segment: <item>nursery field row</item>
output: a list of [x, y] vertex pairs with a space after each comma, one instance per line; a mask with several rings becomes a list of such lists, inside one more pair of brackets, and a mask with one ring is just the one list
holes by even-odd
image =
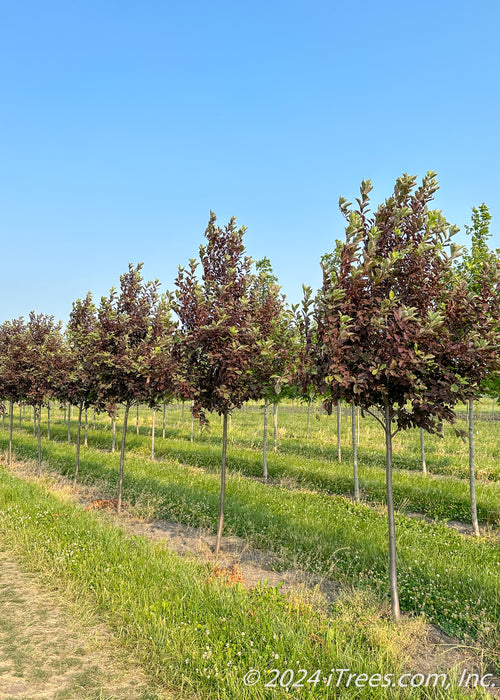
[[[384, 514], [364, 505], [357, 505], [341, 496], [269, 486], [235, 472], [228, 481], [226, 503], [226, 532], [240, 535], [258, 547], [278, 552], [290, 566], [299, 565], [356, 586], [370, 589], [385, 597], [387, 589], [387, 523]], [[432, 524], [399, 515], [397, 521], [399, 583], [402, 609], [416, 613], [424, 613], [448, 633], [477, 640], [495, 655], [500, 649], [498, 625], [500, 596], [500, 542], [494, 539], [465, 537], [441, 524]], [[138, 454], [129, 454], [126, 464], [124, 490], [125, 498], [134, 508], [147, 515], [215, 529], [219, 494], [218, 474], [168, 458], [159, 463]], [[83, 480], [97, 484], [108, 497], [116, 493], [119, 455], [88, 448], [82, 455], [80, 471]], [[63, 443], [46, 442], [43, 447], [44, 461], [61, 473], [71, 475], [74, 468], [74, 447]], [[15, 439], [15, 454], [19, 459], [32, 460], [36, 454], [36, 440], [23, 434]], [[2, 437], [2, 448], [6, 445], [5, 432]]]
[[[384, 609], [369, 592], [344, 593], [333, 606], [327, 607], [316, 598], [314, 605], [302, 595], [282, 595], [279, 590], [262, 586], [246, 590], [239, 585], [231, 586], [214, 576], [210, 566], [180, 556], [142, 538], [127, 536], [124, 531], [100, 514], [91, 513], [52, 493], [44, 484], [25, 481], [10, 474], [2, 466], [0, 482], [0, 534], [4, 546], [17, 556], [24, 567], [36, 572], [42, 584], [53, 586], [99, 614], [125, 647], [134, 650], [158, 690], [146, 696], [150, 699], [164, 697], [165, 690], [177, 698], [256, 699], [290, 697], [289, 689], [265, 684], [273, 679], [272, 669], [311, 670], [308, 683], [293, 689], [294, 697], [333, 698], [355, 698], [365, 696], [367, 689], [354, 684], [338, 687], [335, 673], [333, 688], [327, 681], [332, 671], [343, 668], [353, 669], [370, 677], [381, 673], [396, 680], [404, 670], [418, 673], [421, 660], [417, 652], [425, 637], [422, 619], [405, 618], [399, 626], [388, 620]], [[463, 698], [456, 675], [448, 677], [446, 687], [400, 687], [393, 681], [390, 698]], [[388, 698], [387, 686], [379, 682], [369, 688], [370, 698]], [[249, 687], [242, 681], [250, 668], [261, 672], [261, 682]], [[476, 690], [474, 697], [486, 697], [483, 690]]]
[[[470, 498], [468, 482], [453, 475], [424, 475], [420, 472], [403, 468], [404, 461], [399, 459], [393, 476], [395, 503], [398, 510], [419, 513], [429, 518], [470, 522]], [[344, 450], [342, 463], [330, 454], [322, 454], [313, 446], [299, 455], [288, 442], [280, 440], [278, 452], [268, 451], [268, 474], [270, 479], [297, 488], [306, 488], [334, 494], [352, 495], [353, 486], [350, 448]], [[166, 428], [164, 440], [160, 431], [155, 440], [155, 458], [159, 460], [172, 458], [180, 462], [216, 472], [220, 469], [221, 444], [217, 429], [217, 420], [213, 420], [212, 434], [197, 435], [191, 443], [181, 425], [177, 427], [175, 422]], [[383, 455], [375, 449], [373, 439], [370, 448], [359, 448], [358, 454], [360, 486], [363, 500], [384, 504], [386, 499], [385, 473]], [[262, 452], [260, 443], [252, 444], [241, 427], [236, 428], [237, 422], [247, 416], [238, 416], [234, 423], [233, 436], [228, 453], [228, 468], [254, 478], [262, 478]], [[478, 479], [477, 490], [478, 518], [481, 523], [498, 527], [500, 523], [500, 483]], [[149, 416], [141, 416], [142, 428], [138, 436], [132, 428], [127, 437], [127, 452], [145, 456], [151, 455], [151, 436], [146, 435], [148, 429], [145, 419]], [[111, 450], [111, 432], [102, 425], [96, 424], [96, 430], [88, 429], [88, 445], [104, 451]], [[51, 437], [62, 442], [67, 440], [67, 427], [58, 422], [51, 425]], [[376, 426], [366, 426], [367, 434], [371, 429], [376, 434]], [[25, 427], [22, 434], [29, 435], [30, 431]], [[76, 437], [73, 427], [72, 440]], [[246, 433], [251, 432], [247, 425]]]
[[[312, 458], [330, 463], [338, 460], [337, 433], [336, 415], [329, 416], [320, 410], [319, 403], [311, 412], [308, 431], [307, 408], [301, 405], [280, 404], [278, 409], [277, 440], [280, 454], [303, 458]], [[428, 472], [468, 479], [468, 444], [455, 435], [454, 426], [445, 424], [443, 437], [425, 434], [425, 455]], [[476, 420], [475, 431], [476, 472], [478, 481], [500, 481], [500, 420], [490, 421]], [[251, 403], [244, 409], [234, 412], [230, 422], [229, 441], [232, 447], [250, 448], [257, 453], [262, 450], [263, 428], [262, 404]], [[384, 437], [380, 425], [369, 415], [357, 418], [359, 465], [385, 467]], [[416, 471], [422, 470], [419, 430], [409, 430], [397, 435], [394, 440], [394, 468]], [[183, 408], [177, 404], [167, 405], [165, 411], [165, 436], [185, 439], [190, 437], [191, 425], [190, 407], [187, 401]], [[88, 412], [88, 440], [109, 450], [111, 446], [111, 420], [107, 415]], [[210, 427], [201, 434], [196, 421], [193, 427], [193, 436], [195, 443], [221, 445], [222, 431], [220, 418], [214, 414], [210, 419]], [[352, 446], [350, 407], [342, 408], [341, 431], [341, 447], [342, 461], [348, 463], [352, 458]], [[62, 440], [67, 437], [66, 412], [53, 403], [51, 410], [51, 434]], [[145, 407], [139, 407], [139, 434], [145, 437], [151, 436], [152, 410]], [[160, 438], [163, 434], [163, 409], [160, 405], [155, 414], [155, 437]], [[128, 441], [136, 434], [136, 412], [134, 407], [129, 418]], [[25, 406], [23, 413], [22, 429], [33, 433], [33, 425], [29, 418], [29, 409]], [[268, 431], [269, 457], [273, 448], [273, 415], [270, 407]], [[71, 430], [74, 441], [76, 437], [77, 422], [73, 408]], [[116, 424], [117, 436], [120, 432], [122, 411], [118, 410]], [[19, 429], [19, 409], [15, 409], [14, 432]], [[463, 420], [458, 420], [455, 427], [467, 431], [467, 423]], [[44, 411], [41, 434], [47, 435], [46, 415]], [[487, 398], [483, 405], [483, 413], [491, 417]], [[105, 431], [108, 437], [95, 437], [94, 424], [98, 431]]]

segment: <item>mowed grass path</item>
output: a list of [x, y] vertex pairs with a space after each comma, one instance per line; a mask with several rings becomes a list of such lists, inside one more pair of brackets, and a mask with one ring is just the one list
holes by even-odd
[[[256, 546], [280, 552], [287, 561], [321, 572], [357, 586], [370, 588], [385, 597], [387, 589], [387, 524], [384, 515], [364, 505], [357, 505], [342, 497], [310, 491], [271, 487], [234, 472], [229, 478], [226, 503], [226, 531], [245, 537]], [[485, 538], [466, 538], [440, 523], [430, 524], [399, 515], [397, 521], [400, 596], [403, 610], [425, 614], [449, 633], [477, 640], [495, 654], [499, 652], [500, 542]], [[125, 499], [148, 514], [215, 530], [220, 479], [216, 473], [181, 463], [171, 457], [158, 462], [136, 453], [127, 456], [125, 480]], [[90, 448], [82, 453], [81, 478], [98, 484], [111, 496], [116, 492], [119, 456]], [[71, 474], [74, 466], [75, 447], [62, 443], [44, 441], [44, 461], [64, 474]], [[36, 453], [36, 442], [30, 435], [15, 435], [15, 452], [20, 459], [32, 459]], [[5, 449], [6, 437], [3, 432], [1, 445]]]

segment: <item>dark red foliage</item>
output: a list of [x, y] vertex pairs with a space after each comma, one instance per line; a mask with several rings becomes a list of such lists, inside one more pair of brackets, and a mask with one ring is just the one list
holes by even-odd
[[0, 328], [0, 379], [3, 398], [13, 401], [20, 401], [40, 408], [48, 399], [56, 395], [69, 369], [68, 354], [63, 339], [60, 323], [55, 323], [53, 316], [31, 312], [27, 323], [21, 318], [6, 322]]
[[262, 380], [257, 371], [261, 357], [263, 344], [271, 335], [280, 306], [276, 286], [269, 286], [266, 293], [261, 284], [261, 278], [252, 272], [252, 260], [246, 256], [243, 242], [244, 228], [237, 229], [234, 217], [224, 228], [217, 227], [215, 214], [211, 214], [206, 232], [207, 244], [200, 247], [201, 282], [197, 275], [198, 262], [191, 260], [188, 269], [180, 269], [176, 282], [176, 298], [174, 307], [180, 322], [180, 341], [177, 347], [179, 363], [183, 369], [178, 373], [186, 379], [185, 391], [194, 399], [193, 412], [203, 421], [207, 421], [206, 413], [214, 411], [220, 414], [227, 414], [247, 401], [261, 396]]
[[[121, 276], [119, 296], [113, 288], [108, 297], [103, 297], [98, 308], [89, 363], [97, 379], [96, 398], [101, 405], [112, 405], [115, 401], [130, 405], [139, 402], [153, 402], [162, 396], [173, 391], [172, 349], [174, 326], [171, 320], [166, 299], [158, 295], [158, 282], [144, 282], [140, 272], [143, 264], [135, 266], [129, 265], [129, 271]], [[82, 331], [86, 322], [94, 324], [93, 312], [86, 312], [87, 316]]]
[[458, 252], [451, 239], [456, 229], [448, 224], [440, 212], [431, 211], [427, 208], [437, 188], [436, 176], [431, 172], [415, 192], [415, 178], [405, 175], [398, 179], [393, 195], [372, 215], [368, 213], [370, 182], [363, 182], [357, 210], [341, 199], [341, 208], [348, 222], [345, 244], [338, 249], [337, 269], [325, 268], [323, 285], [315, 310], [317, 337], [308, 350], [314, 354], [317, 386], [334, 403], [343, 398], [365, 409], [389, 406], [399, 429], [418, 426], [432, 432], [440, 432], [442, 420], [455, 421], [454, 406], [475, 395], [482, 380], [497, 363], [499, 315], [499, 275], [497, 269], [483, 270], [474, 293], [455, 271], [453, 261]]

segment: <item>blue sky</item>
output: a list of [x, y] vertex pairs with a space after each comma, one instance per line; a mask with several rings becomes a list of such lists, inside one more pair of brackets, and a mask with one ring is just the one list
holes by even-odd
[[172, 287], [178, 265], [197, 255], [211, 208], [222, 224], [233, 214], [247, 227], [246, 246], [253, 259], [268, 256], [290, 301], [300, 300], [302, 283], [320, 285], [319, 259], [343, 234], [344, 226], [338, 210], [338, 196], [355, 197], [363, 177], [372, 179], [376, 205], [391, 193], [395, 178], [405, 171], [420, 176], [434, 169], [442, 186], [435, 203], [450, 221], [462, 227], [470, 221], [471, 208], [485, 201], [492, 214], [493, 247], [500, 246], [500, 177], [499, 4], [493, 0], [406, 3], [389, 1], [348, 3], [315, 1], [189, 2], [109, 0], [103, 2], [0, 0], [0, 225], [3, 259], [0, 281], [0, 321], [42, 310], [66, 321], [73, 300], [91, 290], [97, 298], [117, 282], [129, 263], [143, 261], [146, 278], [160, 278], [165, 289]]

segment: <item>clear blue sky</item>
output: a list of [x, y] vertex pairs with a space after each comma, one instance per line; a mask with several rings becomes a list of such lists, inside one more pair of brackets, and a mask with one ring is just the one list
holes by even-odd
[[495, 0], [383, 1], [219, 1], [45, 0], [0, 0], [0, 228], [2, 239], [0, 321], [42, 310], [66, 321], [73, 300], [91, 290], [97, 298], [116, 283], [129, 262], [143, 261], [146, 278], [159, 278], [165, 288], [172, 287], [178, 265], [197, 255], [211, 208], [223, 224], [232, 214], [247, 227], [246, 246], [252, 258], [269, 257], [290, 301], [300, 300], [302, 282], [318, 287], [320, 281], [319, 259], [344, 233], [338, 206], [339, 194], [353, 199], [363, 178], [372, 178], [376, 204], [390, 194], [397, 175], [436, 170], [442, 187], [435, 203], [450, 221], [462, 227], [470, 221], [471, 208], [485, 201], [492, 213], [493, 247], [500, 246], [500, 133], [499, 48], [500, 4]]

